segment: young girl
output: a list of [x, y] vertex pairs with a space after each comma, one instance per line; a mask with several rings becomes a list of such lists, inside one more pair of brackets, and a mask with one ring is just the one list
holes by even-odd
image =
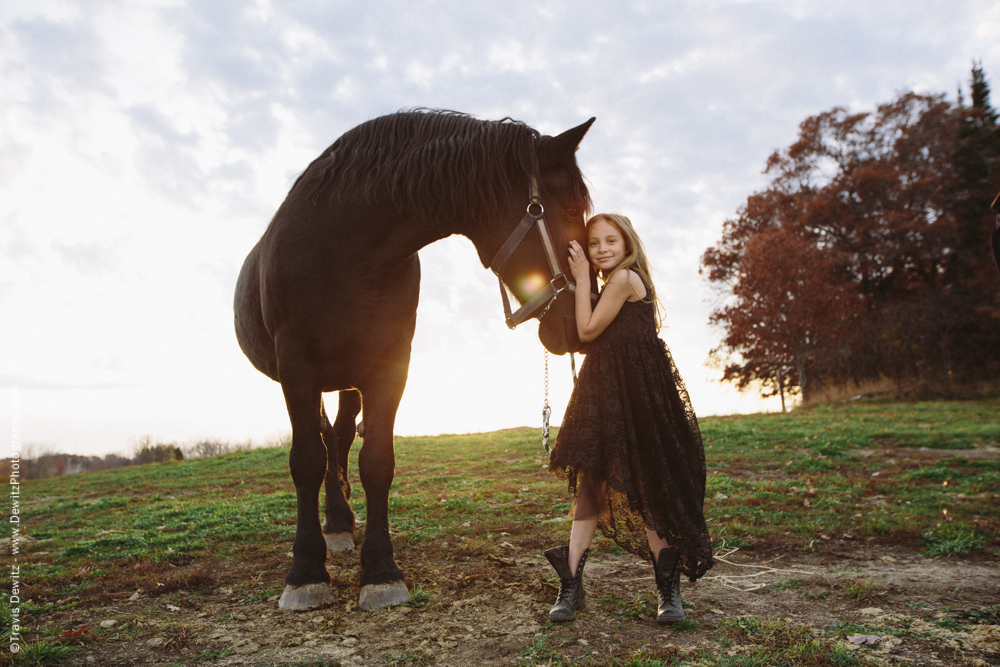
[[586, 604], [581, 575], [596, 528], [630, 552], [652, 559], [659, 598], [657, 621], [666, 625], [684, 617], [679, 587], [681, 572], [694, 581], [712, 567], [711, 543], [702, 512], [706, 477], [704, 452], [698, 425], [685, 388], [666, 346], [657, 336], [660, 324], [659, 310], [644, 249], [628, 218], [614, 214], [597, 214], [588, 221], [588, 256], [575, 240], [569, 250], [571, 270], [577, 285], [588, 285], [591, 262], [604, 284], [598, 304], [592, 309], [589, 289], [576, 289], [576, 318], [580, 339], [591, 344], [564, 417], [550, 460], [550, 470], [568, 481], [575, 504], [570, 544], [544, 552], [561, 579], [557, 602], [548, 615], [551, 621], [571, 621]]

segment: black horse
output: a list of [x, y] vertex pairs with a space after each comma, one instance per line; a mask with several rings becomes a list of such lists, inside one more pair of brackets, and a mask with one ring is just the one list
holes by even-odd
[[[509, 326], [528, 317], [540, 318], [539, 336], [545, 348], [557, 354], [580, 350], [565, 249], [572, 238], [584, 243], [584, 220], [591, 204], [574, 152], [594, 119], [555, 137], [544, 136], [519, 121], [483, 121], [455, 112], [416, 110], [375, 118], [347, 132], [310, 164], [296, 182], [242, 268], [234, 294], [235, 325], [239, 345], [256, 368], [281, 384], [293, 431], [290, 468], [297, 494], [297, 524], [292, 563], [279, 605], [283, 609], [309, 609], [332, 599], [325, 551], [353, 550], [354, 515], [347, 501], [351, 493], [346, 468], [363, 396], [364, 412], [359, 470], [367, 505], [367, 524], [361, 552], [360, 605], [364, 610], [405, 602], [409, 597], [402, 572], [395, 562], [388, 527], [388, 496], [394, 473], [393, 429], [395, 416], [405, 385], [416, 318], [420, 272], [417, 250], [454, 233], [471, 239], [484, 266], [492, 268], [523, 306], [512, 317], [502, 285]], [[330, 424], [321, 393], [340, 390], [338, 417]], [[321, 528], [317, 503], [325, 479], [325, 522]], [[531, 292], [542, 275], [549, 285], [538, 295]]]

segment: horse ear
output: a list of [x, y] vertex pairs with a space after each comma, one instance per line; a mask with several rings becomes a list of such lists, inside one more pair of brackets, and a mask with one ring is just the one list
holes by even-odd
[[591, 125], [595, 122], [596, 118], [592, 117], [591, 119], [552, 138], [544, 144], [544, 152], [553, 157], [560, 156], [572, 156], [575, 152]]

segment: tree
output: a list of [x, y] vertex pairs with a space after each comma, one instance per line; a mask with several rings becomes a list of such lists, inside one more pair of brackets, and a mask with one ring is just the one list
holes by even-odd
[[836, 358], [850, 355], [843, 345], [849, 338], [850, 327], [861, 313], [861, 302], [837, 275], [836, 268], [815, 244], [791, 232], [788, 227], [775, 227], [761, 230], [746, 243], [739, 266], [740, 278], [733, 286], [733, 298], [730, 304], [712, 313], [711, 324], [726, 326], [727, 334], [721, 346], [712, 355], [721, 360], [730, 352], [735, 352], [739, 358], [725, 366], [723, 379], [734, 382], [741, 390], [759, 382], [765, 396], [781, 394], [783, 407], [786, 388], [798, 388], [806, 399], [814, 386], [813, 378], [826, 377], [837, 370], [831, 364]]
[[168, 444], [158, 443], [153, 445], [151, 437], [147, 435], [133, 444], [133, 449], [132, 464], [139, 465], [157, 462], [180, 461], [184, 459], [183, 451], [173, 443]]
[[[955, 157], [956, 170], [961, 188], [957, 194], [961, 208], [960, 251], [956, 255], [952, 266], [953, 280], [962, 286], [960, 301], [973, 301], [977, 315], [1000, 320], [1000, 301], [980, 298], [982, 294], [995, 293], [995, 274], [988, 257], [978, 250], [987, 240], [997, 216], [990, 208], [990, 204], [1000, 188], [1000, 126], [997, 113], [990, 104], [990, 89], [980, 64], [973, 63], [971, 85], [972, 107], [960, 107], [961, 123]], [[987, 346], [997, 341], [983, 341]]]
[[712, 356], [725, 363], [723, 377], [743, 389], [758, 383], [766, 395], [782, 391], [786, 383], [805, 397], [824, 383], [885, 377], [930, 380], [960, 372], [969, 380], [1000, 370], [998, 327], [983, 314], [1000, 304], [998, 286], [988, 263], [989, 199], [982, 194], [996, 188], [998, 120], [988, 103], [988, 87], [981, 69], [973, 67], [972, 108], [949, 104], [941, 96], [907, 93], [869, 113], [851, 113], [839, 107], [803, 121], [797, 142], [771, 156], [764, 172], [772, 177], [768, 189], [751, 195], [736, 217], [725, 222], [722, 239], [702, 256], [702, 271], [731, 295], [709, 320], [723, 330], [725, 340]]

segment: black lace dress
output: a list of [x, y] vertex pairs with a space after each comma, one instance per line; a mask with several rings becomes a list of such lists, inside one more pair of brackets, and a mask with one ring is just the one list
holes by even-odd
[[656, 334], [653, 303], [625, 301], [619, 314], [591, 344], [563, 420], [550, 459], [550, 470], [567, 480], [577, 502], [577, 518], [586, 488], [603, 488], [602, 481], [607, 483], [605, 497], [597, 499], [598, 526], [602, 533], [636, 555], [648, 557], [647, 525], [681, 551], [680, 570], [694, 582], [713, 565], [710, 539], [702, 511], [706, 479], [705, 456], [698, 423], [685, 388], [666, 345]]

